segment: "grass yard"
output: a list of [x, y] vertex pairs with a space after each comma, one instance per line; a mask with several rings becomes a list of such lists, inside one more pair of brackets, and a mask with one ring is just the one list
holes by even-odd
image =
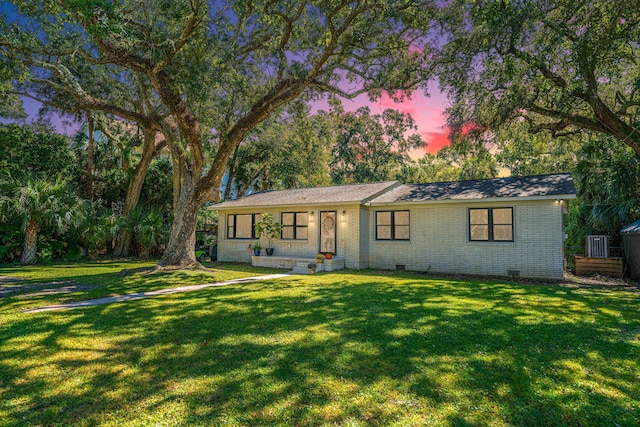
[[[92, 263], [72, 264], [58, 264], [43, 266], [34, 266], [0, 267], [0, 277], [5, 276], [17, 277], [23, 279], [17, 286], [37, 286], [49, 283], [51, 288], [67, 285], [79, 285], [92, 288], [88, 291], [49, 295], [42, 295], [25, 299], [24, 294], [35, 293], [38, 289], [21, 291], [22, 296], [13, 300], [12, 309], [21, 309], [68, 302], [99, 298], [107, 296], [170, 288], [180, 286], [216, 282], [287, 271], [255, 267], [249, 265], [226, 263], [215, 263], [207, 264], [214, 272], [194, 271], [170, 271], [158, 273], [152, 273], [148, 270], [155, 265], [154, 261], [123, 262], [119, 261], [105, 261]], [[130, 271], [126, 274], [120, 274], [125, 270]], [[0, 298], [0, 307], [4, 306]]]
[[[0, 268], [0, 275], [24, 276], [34, 281], [50, 280], [105, 284], [92, 290], [65, 295], [17, 296], [0, 299], [0, 425], [207, 425], [230, 426], [294, 425], [299, 426], [332, 425], [558, 426], [640, 426], [640, 293], [632, 291], [513, 284], [497, 281], [469, 281], [427, 278], [407, 273], [380, 274], [364, 272], [291, 277], [69, 311], [29, 314], [18, 311], [22, 308], [213, 279], [200, 273], [173, 272], [155, 276], [140, 274], [122, 277], [115, 272], [144, 265], [106, 263], [63, 267]], [[218, 264], [213, 281], [264, 273], [256, 270], [234, 271]]]

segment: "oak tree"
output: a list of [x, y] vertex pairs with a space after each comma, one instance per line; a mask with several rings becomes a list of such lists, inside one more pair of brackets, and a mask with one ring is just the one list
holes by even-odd
[[444, 44], [438, 63], [440, 81], [454, 102], [449, 110], [450, 124], [459, 131], [466, 122], [494, 129], [518, 117], [524, 117], [531, 132], [550, 131], [555, 137], [587, 131], [610, 136], [632, 148], [640, 156], [640, 8], [635, 1], [597, 1], [569, 0], [479, 1], [455, 0], [440, 9], [440, 27]]
[[369, 107], [362, 107], [354, 112], [344, 112], [341, 106], [335, 105], [331, 112], [336, 124], [336, 138], [331, 165], [331, 173], [333, 182], [337, 184], [384, 181], [392, 178], [393, 171], [398, 169], [411, 160], [408, 151], [424, 147], [426, 143], [417, 132], [417, 127], [411, 116], [392, 109], [386, 109], [380, 114], [371, 114]]
[[[0, 60], [10, 59], [21, 64], [27, 75], [14, 81], [16, 89], [28, 97], [37, 88], [40, 98], [66, 93], [71, 104], [81, 104], [81, 109], [96, 111], [148, 126], [172, 136], [166, 140], [172, 157], [174, 177], [174, 220], [168, 244], [160, 265], [198, 266], [193, 253], [197, 212], [206, 201], [216, 199], [230, 156], [249, 132], [279, 108], [307, 92], [340, 94], [348, 97], [381, 89], [413, 89], [425, 79], [427, 51], [411, 49], [411, 44], [424, 35], [431, 2], [410, 0], [383, 1], [368, 0], [276, 1], [270, 0], [205, 2], [198, 0], [163, 1], [56, 1], [31, 0], [15, 2], [24, 18], [2, 25], [10, 36], [0, 41]], [[135, 85], [150, 94], [142, 109], [120, 96], [112, 97], [112, 88]], [[85, 80], [93, 73], [100, 73], [101, 79]]]

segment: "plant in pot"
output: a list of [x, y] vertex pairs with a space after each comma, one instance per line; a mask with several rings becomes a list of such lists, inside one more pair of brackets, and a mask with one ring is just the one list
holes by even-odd
[[252, 248], [255, 256], [260, 256], [261, 250], [262, 248], [259, 242], [258, 242], [254, 244]]
[[316, 260], [315, 262], [320, 264], [324, 262], [325, 256], [324, 254], [320, 253], [316, 256]]
[[282, 230], [282, 224], [275, 221], [272, 214], [268, 213], [263, 213], [261, 216], [261, 220], [254, 225], [255, 231], [258, 238], [264, 236], [267, 242], [267, 246], [266, 251], [269, 256], [273, 255], [274, 250], [271, 246], [272, 240], [280, 238], [280, 234]]

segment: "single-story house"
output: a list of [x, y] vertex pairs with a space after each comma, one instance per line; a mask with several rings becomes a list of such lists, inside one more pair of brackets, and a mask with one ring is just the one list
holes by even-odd
[[420, 184], [401, 184], [397, 181], [261, 192], [210, 207], [219, 212], [218, 260], [222, 261], [251, 262], [252, 257], [247, 245], [257, 242], [253, 225], [263, 212], [270, 212], [283, 226], [281, 238], [274, 243], [276, 255], [282, 257], [314, 258], [317, 253], [331, 253], [343, 259], [347, 268], [401, 269], [442, 273], [496, 275], [563, 279], [563, 215], [566, 211], [568, 199], [575, 199], [576, 191], [570, 174], [547, 175]]

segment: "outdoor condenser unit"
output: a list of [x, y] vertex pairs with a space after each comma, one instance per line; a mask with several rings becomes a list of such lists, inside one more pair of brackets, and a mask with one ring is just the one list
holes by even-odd
[[608, 236], [602, 235], [591, 235], [585, 237], [586, 255], [587, 257], [598, 258], [609, 258], [609, 241]]

